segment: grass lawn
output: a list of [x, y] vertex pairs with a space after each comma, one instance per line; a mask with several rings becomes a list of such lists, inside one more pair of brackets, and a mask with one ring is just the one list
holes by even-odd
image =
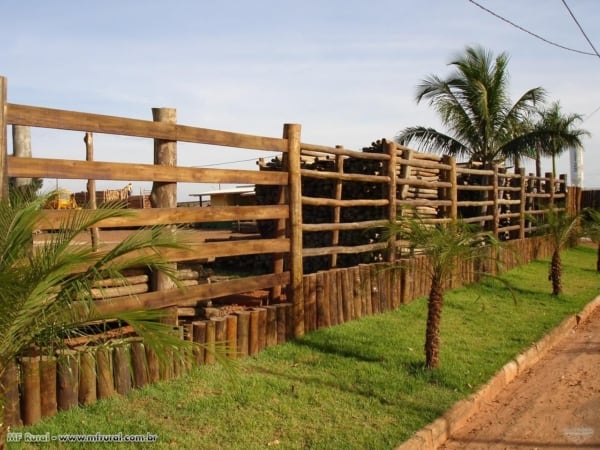
[[[219, 366], [202, 367], [175, 381], [157, 384], [134, 392], [126, 397], [101, 401], [87, 408], [71, 410], [21, 430], [36, 434], [115, 434], [152, 434], [157, 436], [156, 448], [225, 449], [257, 449], [269, 447], [284, 449], [390, 449], [439, 416], [456, 401], [468, 395], [484, 383], [508, 360], [537, 340], [569, 314], [573, 314], [600, 293], [600, 277], [595, 271], [596, 249], [581, 247], [563, 252], [564, 276], [564, 295], [559, 298], [551, 297], [547, 261], [536, 262], [507, 273], [503, 277], [514, 286], [515, 300], [500, 281], [493, 280], [447, 293], [442, 318], [441, 367], [433, 372], [422, 369], [426, 305], [424, 298], [394, 311], [312, 333], [299, 340], [265, 350], [258, 356], [242, 360], [234, 374]], [[97, 444], [64, 444], [64, 448], [99, 448]], [[147, 444], [111, 444], [110, 448], [133, 448]], [[28, 448], [25, 444], [9, 444], [9, 448]]]

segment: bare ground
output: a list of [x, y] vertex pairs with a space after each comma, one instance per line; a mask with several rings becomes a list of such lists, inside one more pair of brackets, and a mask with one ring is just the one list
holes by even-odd
[[522, 449], [600, 449], [600, 306], [592, 314], [535, 365], [512, 382], [491, 402], [483, 406], [480, 411], [441, 448], [445, 450]]

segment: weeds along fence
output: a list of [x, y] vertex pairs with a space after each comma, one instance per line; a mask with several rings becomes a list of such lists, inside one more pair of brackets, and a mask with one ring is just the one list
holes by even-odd
[[[407, 258], [406, 243], [392, 237], [386, 241], [381, 240], [381, 227], [397, 220], [398, 216], [418, 214], [431, 224], [460, 218], [479, 223], [508, 242], [507, 249], [497, 256], [508, 268], [548, 254], [544, 238], [532, 237], [537, 229], [529, 217], [541, 215], [548, 206], [567, 208], [566, 178], [537, 178], [520, 171], [512, 174], [500, 166], [486, 168], [458, 165], [453, 158], [422, 154], [383, 140], [362, 151], [302, 143], [300, 125], [285, 124], [281, 139], [178, 125], [175, 109], [153, 109], [151, 121], [37, 107], [8, 103], [6, 79], [0, 79], [0, 193], [6, 197], [9, 178], [86, 179], [91, 199], [95, 199], [95, 180], [152, 182], [151, 209], [138, 209], [133, 217], [106, 220], [99, 224], [100, 229], [256, 220], [262, 233], [242, 240], [192, 243], [188, 249], [165, 251], [164, 258], [177, 265], [180, 278], [188, 287], [177, 291], [163, 278], [140, 270], [128, 274], [129, 286], [118, 286], [108, 279], [99, 287], [96, 307], [106, 313], [144, 308], [168, 309], [171, 324], [183, 338], [214, 348], [220, 342], [229, 342], [232, 357], [249, 355], [306, 332], [389, 310], [427, 293], [427, 261], [421, 256]], [[96, 336], [89, 341], [100, 344], [115, 339], [122, 344], [109, 346], [71, 342], [72, 353], [42, 357], [21, 357], [4, 373], [4, 385], [12, 387], [7, 398], [6, 424], [33, 423], [41, 417], [161, 379], [171, 379], [195, 364], [214, 363], [214, 353], [199, 351], [187, 359], [174, 356], [163, 365], [125, 326], [103, 336]], [[85, 159], [23, 157], [7, 152], [7, 127], [36, 127], [81, 132], [85, 137]], [[206, 145], [280, 153], [280, 157], [262, 164], [259, 171], [177, 166], [177, 142], [192, 143], [199, 154], [207, 151]], [[177, 208], [176, 183], [234, 183], [255, 185], [257, 205]], [[94, 152], [93, 133], [152, 139], [155, 164], [100, 162]], [[251, 255], [270, 259], [269, 273], [201, 284], [198, 267], [214, 258], [233, 258]], [[207, 302], [257, 290], [269, 291], [267, 297], [250, 308], [205, 308]], [[39, 229], [57, 229], [72, 210], [46, 210]], [[477, 268], [459, 261], [451, 287], [477, 280]]]

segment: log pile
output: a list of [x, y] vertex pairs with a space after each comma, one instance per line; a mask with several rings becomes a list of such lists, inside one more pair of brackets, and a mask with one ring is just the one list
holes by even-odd
[[[414, 167], [409, 164], [398, 164], [394, 176], [407, 180], [397, 189], [397, 199], [402, 200], [428, 200], [435, 201], [440, 198], [439, 189], [435, 186], [427, 186], [440, 180], [440, 169], [434, 167], [440, 160], [439, 156], [418, 153], [407, 150], [404, 156], [402, 150], [398, 149], [399, 158], [403, 157], [426, 162]], [[367, 159], [354, 156], [345, 156], [323, 153], [317, 156], [312, 152], [305, 152], [311, 155], [301, 160], [301, 168], [311, 171], [350, 174], [371, 175], [387, 176], [387, 162], [380, 159]], [[303, 224], [330, 224], [335, 223], [348, 224], [388, 219], [387, 206], [351, 205], [340, 208], [338, 222], [335, 217], [335, 207], [327, 205], [302, 204]], [[344, 180], [341, 184], [341, 201], [380, 200], [388, 198], [389, 183]], [[317, 199], [336, 199], [336, 188], [338, 180], [331, 178], [318, 178], [302, 176], [302, 197]], [[381, 240], [380, 231], [372, 228], [339, 231], [336, 245], [347, 247], [372, 244]], [[336, 267], [349, 267], [364, 263], [383, 261], [382, 251], [369, 251], [362, 253], [338, 254], [336, 261]], [[332, 246], [334, 231], [320, 230], [315, 232], [307, 231], [303, 233], [303, 248], [323, 248]], [[310, 273], [331, 268], [331, 256], [313, 256], [304, 258], [304, 273]], [[256, 186], [257, 204], [275, 204], [280, 195], [280, 188], [276, 186]], [[410, 208], [398, 208], [398, 215], [417, 214], [428, 217], [439, 217], [441, 213], [437, 207], [425, 204]], [[369, 147], [362, 148], [363, 153], [386, 154], [386, 139], [374, 141]], [[263, 237], [272, 237], [276, 226], [275, 221], [259, 221], [259, 229]], [[261, 160], [259, 166], [261, 170], [283, 170], [281, 158], [275, 158], [268, 162]], [[343, 167], [338, 167], [340, 160]]]

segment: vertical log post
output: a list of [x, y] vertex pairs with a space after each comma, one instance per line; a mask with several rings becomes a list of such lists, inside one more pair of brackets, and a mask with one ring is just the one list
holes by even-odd
[[198, 345], [194, 348], [193, 353], [194, 360], [196, 365], [204, 365], [205, 355], [206, 329], [206, 322], [202, 321], [195, 321], [192, 323], [193, 329], [193, 341]]
[[519, 184], [520, 190], [519, 194], [520, 198], [519, 209], [519, 239], [525, 239], [526, 215], [526, 202], [527, 204], [526, 188], [527, 184], [525, 174], [525, 168], [519, 168]]
[[[177, 208], [177, 182], [158, 182], [154, 181], [152, 187], [150, 201], [153, 208]], [[177, 142], [154, 139], [154, 164], [156, 165], [173, 167], [177, 165]], [[152, 108], [153, 121], [171, 124], [176, 124], [176, 109], [172, 108]], [[169, 290], [175, 288], [175, 284], [169, 277], [162, 273], [156, 273], [153, 277], [153, 289], [156, 291]], [[177, 326], [177, 318], [173, 319], [172, 316], [164, 320], [171, 325]]]
[[131, 355], [133, 374], [133, 379], [134, 387], [140, 388], [148, 384], [148, 367], [144, 343], [140, 341], [135, 341], [131, 343]]
[[216, 334], [215, 321], [209, 319], [206, 323], [206, 343], [205, 360], [205, 364], [215, 364], [216, 338]]
[[[21, 418], [19, 388], [19, 371], [15, 361], [11, 360], [5, 369], [0, 379], [0, 385], [5, 399], [3, 414], [0, 414], [0, 419], [2, 419], [3, 425], [0, 425], [0, 429], [4, 426], [22, 426], [23, 424]], [[0, 405], [0, 413], [2, 413], [2, 408]]]
[[[342, 200], [342, 178], [336, 178], [335, 195], [335, 200], [338, 201]], [[338, 174], [342, 175], [344, 171], [344, 160], [343, 155], [339, 154], [336, 157], [336, 169]], [[333, 209], [333, 221], [336, 225], [340, 223], [341, 217], [341, 207], [337, 204]], [[339, 229], [335, 228], [332, 232], [332, 247], [338, 246], [339, 242]], [[337, 267], [337, 263], [338, 253], [332, 253], [330, 261], [330, 268], [334, 268]], [[336, 145], [336, 149], [343, 149], [342, 145]]]
[[[115, 395], [112, 359], [112, 349], [107, 347], [99, 347], [96, 352], [97, 391], [97, 395], [98, 399], [110, 398]], [[154, 381], [158, 381], [158, 378]]]
[[[96, 184], [94, 179], [88, 179], [87, 184], [87, 189], [88, 201], [87, 208], [92, 209], [97, 209], [96, 196]], [[90, 132], [86, 132], [84, 139], [84, 142], [86, 146], [86, 161], [93, 161], [94, 156], [93, 139], [93, 134]], [[97, 250], [99, 241], [99, 231], [98, 227], [92, 227], [90, 230], [92, 248], [95, 252]]]
[[[275, 253], [273, 256], [273, 274], [279, 274], [283, 272], [285, 267], [285, 253]], [[277, 219], [274, 234], [272, 237], [278, 239], [282, 239], [286, 237], [286, 219]], [[279, 186], [277, 205], [283, 205], [288, 204], [288, 186]], [[270, 301], [277, 303], [281, 302], [282, 285], [275, 285], [270, 290]], [[284, 169], [288, 166], [287, 160], [288, 162], [289, 157], [286, 153], [282, 153], [282, 165]]]
[[300, 142], [301, 128], [300, 124], [285, 124], [283, 136], [288, 140], [288, 167], [290, 218], [290, 278], [291, 286], [289, 290], [291, 297], [293, 308], [293, 324], [294, 336], [298, 337], [304, 335], [304, 314], [303, 281], [302, 236], [302, 197], [300, 165], [301, 140]]
[[454, 221], [458, 220], [458, 191], [457, 180], [456, 161], [455, 157], [452, 156], [448, 158], [447, 162], [450, 166], [448, 173], [448, 180], [451, 184], [451, 187], [449, 189], [449, 199], [451, 202], [450, 211], [450, 219]]
[[493, 167], [492, 184], [492, 202], [493, 200], [492, 211], [493, 218], [492, 227], [492, 232], [494, 237], [498, 238], [499, 220], [499, 215], [500, 211], [499, 206], [499, 192], [498, 169], [498, 165], [494, 163]]
[[[41, 405], [41, 411], [42, 417], [47, 417], [54, 416], [57, 412], [57, 395], [56, 391], [57, 385], [56, 381], [57, 369], [56, 357], [43, 355], [40, 359], [40, 383]], [[94, 388], [95, 386], [95, 377], [94, 379]]]
[[[226, 345], [227, 336], [226, 332], [227, 321], [225, 317], [212, 317], [210, 320], [214, 322], [215, 328], [215, 344], [218, 344], [221, 349]], [[215, 355], [212, 356], [215, 357]]]
[[250, 318], [250, 311], [237, 311], [236, 313], [238, 317], [237, 338], [237, 354], [243, 357], [248, 356], [249, 348], [249, 340]]
[[160, 380], [160, 363], [158, 357], [156, 353], [153, 349], [149, 347], [145, 347], [146, 358], [147, 362], [148, 372], [148, 381], [150, 384], [156, 382]]
[[[387, 174], [390, 179], [388, 186], [388, 218], [390, 225], [394, 225], [396, 223], [397, 215], [397, 179], [396, 175], [397, 169], [397, 145], [393, 142], [386, 142], [386, 148], [389, 158], [387, 168]], [[396, 236], [392, 233], [388, 241], [388, 246], [387, 261], [392, 264], [396, 261]]]
[[59, 410], [66, 410], [78, 405], [79, 375], [79, 356], [77, 352], [69, 350], [65, 350], [57, 357], [57, 405]]
[[259, 350], [259, 314], [258, 310], [250, 310], [249, 335], [249, 348], [248, 352], [250, 356], [256, 355]]
[[237, 322], [238, 320], [236, 315], [227, 315], [226, 318], [226, 329], [227, 351], [227, 356], [230, 358], [237, 358]]
[[[566, 209], [567, 207], [567, 176], [566, 174], [562, 174], [558, 176], [560, 181], [559, 188], [559, 193], [564, 195], [564, 200], [563, 198], [564, 205], [563, 205]], [[580, 210], [576, 210], [575, 213], [577, 214]]]
[[97, 399], [97, 376], [95, 354], [89, 351], [82, 351], [80, 355], [79, 382], [78, 401], [79, 405], [88, 405], [94, 403]]
[[23, 372], [22, 393], [22, 400], [21, 404], [22, 410], [22, 417], [24, 425], [33, 425], [41, 419], [41, 401], [39, 356], [27, 356], [21, 358], [21, 364]]
[[113, 358], [115, 382], [115, 387], [118, 394], [125, 395], [132, 389], [132, 377], [130, 347], [127, 343], [114, 348], [113, 354]]
[[0, 199], [8, 199], [8, 181], [7, 158], [7, 134], [6, 136], [7, 124], [6, 118], [7, 112], [7, 81], [5, 77], [0, 77]]
[[266, 346], [269, 347], [277, 345], [277, 307], [274, 305], [270, 305], [266, 307], [267, 313], [267, 325]]

